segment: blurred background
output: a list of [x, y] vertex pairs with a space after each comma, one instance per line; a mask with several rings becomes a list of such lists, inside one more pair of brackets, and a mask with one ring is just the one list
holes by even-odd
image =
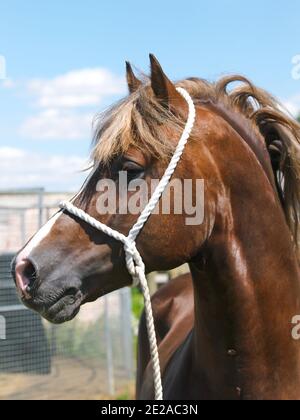
[[[300, 113], [300, 3], [296, 0], [271, 0], [244, 2], [237, 0], [185, 0], [140, 2], [136, 0], [119, 1], [73, 0], [57, 1], [11, 0], [1, 4], [0, 11], [0, 317], [6, 317], [5, 340], [0, 333], [0, 399], [117, 398], [124, 399], [134, 397], [135, 353], [137, 326], [142, 306], [142, 299], [138, 291], [123, 290], [85, 307], [77, 319], [63, 326], [51, 326], [21, 306], [15, 294], [9, 268], [11, 258], [18, 249], [53, 213], [61, 199], [67, 199], [78, 190], [86, 175], [82, 170], [87, 166], [95, 116], [112, 103], [127, 93], [124, 64], [126, 59], [147, 74], [149, 66], [148, 57], [149, 51], [156, 55], [172, 80], [193, 76], [214, 80], [227, 73], [241, 73], [258, 85], [272, 92], [296, 119]], [[156, 273], [151, 281], [153, 289], [167, 280], [172, 273]]]

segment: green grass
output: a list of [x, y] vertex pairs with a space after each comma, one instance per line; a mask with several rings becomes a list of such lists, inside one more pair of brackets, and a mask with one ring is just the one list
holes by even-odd
[[140, 319], [144, 306], [143, 298], [142, 294], [137, 288], [133, 288], [131, 292], [132, 294], [132, 310], [134, 317], [138, 320]]
[[126, 392], [122, 394], [117, 396], [116, 399], [117, 401], [130, 400], [131, 398], [128, 390], [127, 392]]
[[[133, 288], [131, 291], [132, 297], [132, 312], [134, 317], [135, 323], [134, 321], [135, 326], [134, 331], [137, 332], [137, 326], [138, 326], [141, 315], [144, 308], [144, 302], [142, 294], [137, 288]], [[138, 337], [136, 333], [135, 333], [133, 338], [133, 342], [135, 358], [135, 360], [137, 356], [138, 342]]]

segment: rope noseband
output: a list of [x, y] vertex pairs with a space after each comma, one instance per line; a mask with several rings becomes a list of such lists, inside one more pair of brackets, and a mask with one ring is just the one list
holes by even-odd
[[189, 110], [188, 119], [185, 128], [179, 141], [173, 156], [163, 176], [148, 203], [142, 212], [137, 221], [130, 231], [127, 237], [115, 230], [100, 222], [69, 202], [61, 202], [60, 208], [72, 214], [107, 235], [123, 243], [125, 252], [127, 269], [133, 279], [133, 286], [140, 284], [144, 298], [147, 327], [154, 377], [155, 400], [163, 400], [163, 394], [161, 374], [159, 356], [151, 302], [151, 298], [145, 274], [145, 266], [141, 256], [136, 247], [136, 238], [152, 213], [160, 199], [172, 176], [183, 153], [186, 144], [189, 138], [195, 122], [196, 114], [195, 106], [192, 99], [189, 94], [185, 89], [178, 87], [177, 90], [187, 102]]

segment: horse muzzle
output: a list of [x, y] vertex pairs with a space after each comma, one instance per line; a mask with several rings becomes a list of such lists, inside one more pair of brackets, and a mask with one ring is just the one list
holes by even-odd
[[64, 276], [64, 282], [59, 280], [46, 282], [41, 283], [40, 279], [38, 266], [32, 258], [21, 259], [15, 258], [12, 263], [12, 275], [14, 279], [19, 297], [25, 306], [37, 312], [50, 322], [58, 324], [71, 320], [77, 315], [84, 298], [83, 294], [80, 289], [81, 282], [73, 278], [67, 279]]

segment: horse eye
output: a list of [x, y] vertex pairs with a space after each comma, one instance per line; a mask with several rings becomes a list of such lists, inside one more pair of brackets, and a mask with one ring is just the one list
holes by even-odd
[[132, 161], [127, 161], [123, 163], [122, 167], [122, 171], [126, 171], [127, 172], [129, 176], [134, 177], [141, 176], [144, 172], [144, 167]]

